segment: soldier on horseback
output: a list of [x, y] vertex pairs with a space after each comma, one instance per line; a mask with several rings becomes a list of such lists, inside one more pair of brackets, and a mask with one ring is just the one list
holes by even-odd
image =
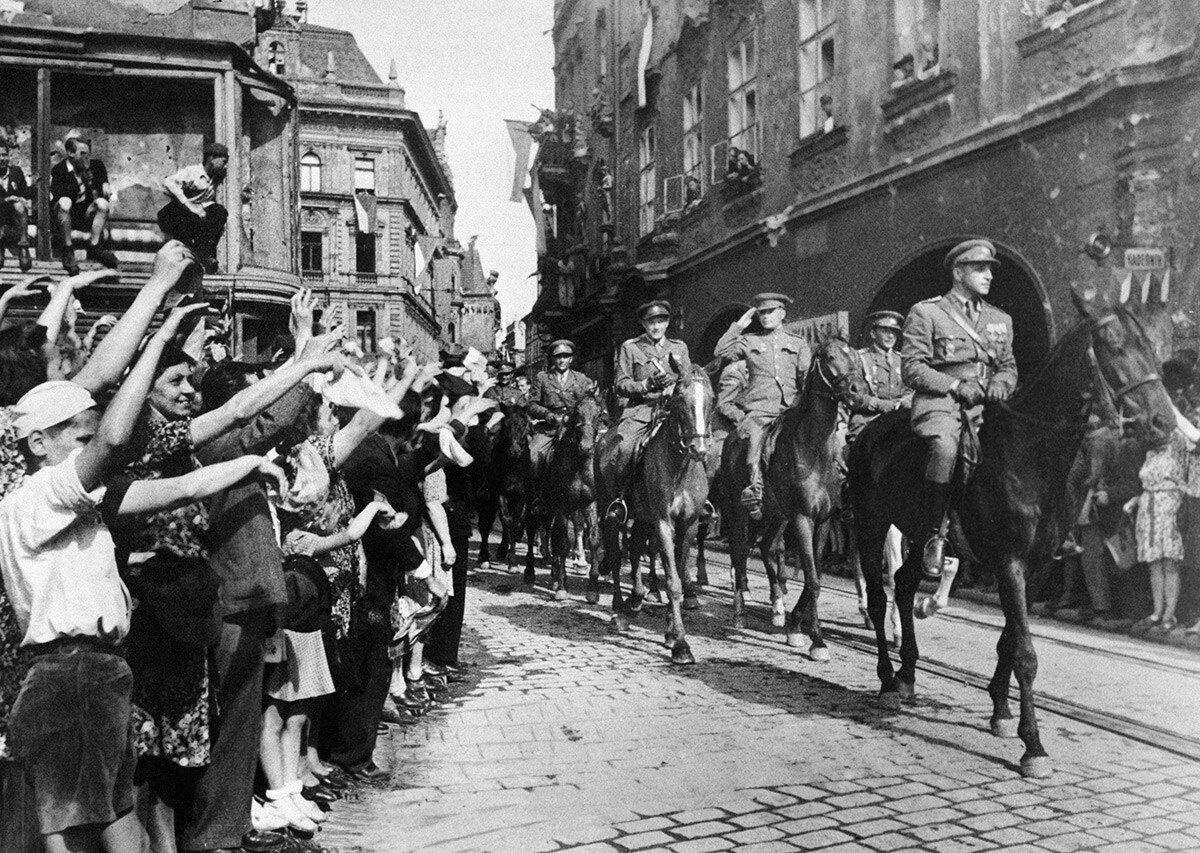
[[570, 340], [556, 340], [549, 347], [550, 369], [538, 373], [534, 380], [526, 407], [530, 415], [541, 420], [530, 440], [530, 450], [534, 482], [544, 479], [548, 471], [549, 461], [563, 422], [581, 398], [595, 391], [595, 383], [583, 373], [571, 369], [575, 348]]
[[[776, 293], [760, 293], [753, 298], [754, 307], [732, 324], [718, 342], [714, 354], [725, 360], [744, 360], [747, 368], [747, 382], [737, 404], [747, 414], [738, 426], [738, 433], [746, 439], [746, 464], [749, 470], [749, 483], [742, 492], [741, 499], [751, 517], [757, 520], [762, 517], [763, 482], [760, 461], [766, 427], [782, 412], [794, 403], [803, 384], [811, 359], [810, 348], [804, 339], [783, 329], [787, 305], [792, 303], [791, 297]], [[746, 330], [757, 315], [761, 331], [747, 334]]]
[[620, 524], [624, 523], [628, 514], [625, 497], [643, 447], [651, 432], [661, 400], [669, 397], [681, 369], [690, 365], [688, 349], [684, 342], [665, 337], [670, 318], [670, 304], [662, 299], [641, 305], [637, 311], [645, 332], [623, 343], [617, 355], [615, 382], [616, 394], [624, 403], [619, 422], [613, 431], [614, 437], [606, 440], [621, 491], [606, 510], [606, 518]]
[[513, 362], [503, 361], [496, 366], [496, 385], [487, 392], [487, 396], [496, 400], [503, 411], [513, 407], [520, 407], [526, 405], [527, 401], [525, 392], [514, 382], [515, 368]]
[[901, 358], [896, 350], [904, 317], [896, 311], [882, 310], [869, 314], [871, 345], [858, 351], [869, 393], [857, 399], [851, 410], [847, 436], [848, 446], [875, 416], [911, 406], [912, 391], [904, 385], [901, 373]]
[[922, 569], [933, 580], [941, 577], [946, 548], [946, 534], [952, 478], [959, 449], [964, 416], [976, 431], [982, 422], [984, 400], [1005, 401], [1017, 384], [1017, 368], [1012, 349], [1013, 330], [1011, 316], [985, 301], [991, 286], [993, 266], [999, 265], [992, 242], [977, 238], [956, 245], [947, 255], [943, 264], [953, 277], [953, 286], [947, 294], [915, 304], [904, 323], [901, 361], [903, 381], [915, 391], [911, 415], [912, 431], [925, 440], [930, 452], [925, 472], [925, 520], [930, 536], [924, 548]]

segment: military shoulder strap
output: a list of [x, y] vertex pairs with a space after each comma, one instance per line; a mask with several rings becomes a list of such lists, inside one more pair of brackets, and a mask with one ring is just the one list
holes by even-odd
[[985, 343], [983, 339], [955, 307], [948, 306], [939, 300], [938, 306], [949, 318], [963, 329], [988, 358], [989, 365], [994, 365], [998, 360], [998, 356], [994, 350]]
[[878, 391], [872, 368], [868, 358], [866, 349], [857, 351], [862, 367], [865, 380], [873, 396], [878, 396]]

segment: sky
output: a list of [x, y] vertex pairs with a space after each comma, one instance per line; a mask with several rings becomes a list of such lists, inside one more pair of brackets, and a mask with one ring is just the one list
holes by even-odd
[[534, 224], [526, 203], [510, 203], [514, 156], [503, 119], [535, 120], [538, 114], [534, 107], [553, 107], [553, 45], [548, 30], [552, 27], [553, 7], [551, 0], [309, 0], [308, 22], [350, 31], [382, 79], [386, 81], [390, 60], [396, 59], [400, 84], [406, 91], [406, 107], [419, 113], [425, 127], [435, 127], [440, 109], [448, 123], [447, 150], [458, 205], [455, 233], [464, 246], [474, 234], [485, 270], [499, 271], [498, 292], [504, 327], [528, 313], [536, 296]]

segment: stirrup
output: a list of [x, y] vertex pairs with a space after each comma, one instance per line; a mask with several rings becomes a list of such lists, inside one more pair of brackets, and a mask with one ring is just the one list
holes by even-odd
[[608, 507], [605, 515], [606, 519], [618, 524], [622, 524], [626, 523], [628, 516], [628, 509], [623, 497], [618, 497], [611, 502]]
[[699, 519], [706, 522], [712, 519], [717, 513], [716, 509], [712, 502], [706, 499], [699, 513]]
[[945, 537], [939, 534], [933, 534], [925, 545], [922, 556], [922, 570], [926, 578], [933, 580], [940, 580], [944, 570], [947, 541]]

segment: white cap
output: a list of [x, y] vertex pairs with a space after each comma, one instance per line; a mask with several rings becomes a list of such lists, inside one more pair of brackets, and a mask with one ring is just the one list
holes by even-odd
[[27, 438], [32, 432], [44, 430], [67, 421], [82, 412], [95, 407], [96, 403], [88, 391], [74, 382], [63, 380], [53, 380], [37, 385], [20, 398], [15, 407], [15, 419], [14, 424], [18, 438]]

